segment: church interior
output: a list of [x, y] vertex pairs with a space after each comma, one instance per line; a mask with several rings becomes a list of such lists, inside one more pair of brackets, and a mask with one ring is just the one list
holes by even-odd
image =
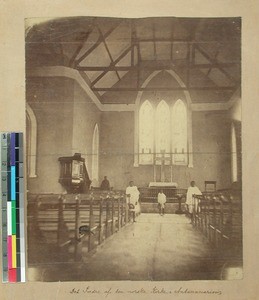
[[[212, 279], [239, 279], [242, 268], [242, 191], [241, 122], [241, 18], [184, 18], [168, 17], [129, 19], [96, 17], [70, 17], [51, 19], [27, 19], [25, 36], [26, 72], [26, 123], [28, 251], [29, 279], [33, 281], [84, 280], [172, 280]], [[131, 180], [138, 189], [141, 214], [137, 216], [136, 224], [131, 222], [131, 211], [127, 204], [125, 192]], [[203, 194], [194, 198], [197, 204], [190, 220], [186, 215], [185, 196], [192, 180]], [[167, 198], [164, 218], [158, 214], [157, 194], [162, 189]], [[105, 176], [110, 183], [104, 192], [100, 187]], [[131, 247], [132, 261], [120, 248]], [[161, 258], [153, 248], [166, 255]], [[59, 261], [59, 269], [52, 264]], [[146, 243], [139, 242], [146, 239]]]

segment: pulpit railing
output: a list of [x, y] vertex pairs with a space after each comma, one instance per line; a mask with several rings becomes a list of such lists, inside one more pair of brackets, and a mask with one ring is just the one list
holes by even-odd
[[167, 187], [139, 187], [141, 203], [142, 202], [157, 202], [157, 197], [159, 192], [162, 190], [164, 194], [165, 194], [167, 199], [167, 203], [178, 203], [179, 199], [179, 197], [183, 200], [185, 199], [186, 195], [187, 189], [182, 189]]

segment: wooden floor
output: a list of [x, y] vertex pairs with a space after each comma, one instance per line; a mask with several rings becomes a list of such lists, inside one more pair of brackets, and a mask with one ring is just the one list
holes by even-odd
[[55, 263], [35, 265], [29, 265], [28, 277], [29, 281], [92, 281], [131, 280], [135, 281], [140, 280], [164, 281], [168, 280], [172, 281], [185, 280], [210, 280], [221, 279], [222, 269], [226, 262], [222, 261], [200, 233], [194, 229], [187, 218], [183, 215], [170, 214], [163, 216], [156, 214], [141, 214], [137, 219], [136, 223], [128, 225], [108, 239], [105, 243], [98, 247], [95, 253], [85, 254], [81, 262]]

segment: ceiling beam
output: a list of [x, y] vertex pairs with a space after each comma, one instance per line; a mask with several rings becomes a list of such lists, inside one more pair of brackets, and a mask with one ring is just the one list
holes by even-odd
[[[124, 67], [114, 66], [123, 58], [132, 50], [132, 46], [130, 45], [127, 49], [123, 51], [121, 55], [110, 64], [110, 66], [106, 67], [77, 67], [77, 70], [80, 71], [103, 71], [96, 79], [92, 81], [91, 85], [92, 87], [111, 70], [114, 71], [115, 69], [118, 71], [124, 71], [126, 70], [122, 68]], [[88, 68], [93, 68], [90, 70], [86, 68]], [[128, 70], [127, 68], [126, 72]], [[130, 66], [129, 68], [131, 68]]]
[[85, 43], [88, 39], [93, 30], [93, 25], [90, 30], [86, 33], [86, 37], [79, 45], [75, 51], [70, 59], [69, 63], [69, 67], [73, 67], [75, 63], [75, 60], [78, 55], [82, 49]]
[[220, 87], [218, 86], [204, 86], [202, 87], [188, 87], [190, 88], [184, 87], [143, 87], [145, 88], [140, 87], [136, 88], [128, 87], [113, 87], [107, 88], [109, 87], [98, 88], [92, 87], [92, 90], [97, 92], [104, 91], [122, 92], [123, 91], [171, 91], [186, 91], [195, 90], [204, 91], [208, 91], [212, 90], [212, 91], [216, 90], [221, 91], [232, 91], [236, 89], [238, 87], [234, 86], [225, 87], [227, 86]]
[[191, 55], [190, 57], [191, 51], [191, 45], [189, 42], [187, 45], [187, 51], [186, 60], [187, 64], [186, 71], [186, 86], [189, 87], [190, 77], [190, 63]]
[[[118, 59], [114, 61], [114, 63], [108, 66], [90, 66], [84, 67], [78, 66], [76, 69], [80, 71], [102, 71], [106, 73], [102, 75], [102, 77], [107, 73], [110, 71], [119, 71], [142, 70], [166, 70], [171, 68], [172, 66], [168, 64], [162, 65], [148, 65], [122, 66], [114, 66], [116, 65], [113, 65], [118, 63]], [[181, 65], [175, 65], [172, 67], [187, 67], [187, 66], [191, 69], [200, 69], [221, 68], [225, 68], [232, 67], [236, 65], [239, 65], [239, 63], [212, 63], [210, 64], [191, 64], [188, 66], [187, 64]], [[131, 45], [128, 49], [123, 52], [124, 56], [131, 50]]]
[[140, 67], [141, 57], [140, 49], [140, 45], [138, 42], [137, 47], [137, 55], [138, 59], [137, 66], [137, 88], [139, 88], [140, 84], [140, 69], [141, 71]]
[[217, 61], [219, 60], [210, 57], [210, 55], [198, 45], [196, 45], [196, 49], [208, 60], [213, 64], [218, 66], [215, 68], [217, 68], [231, 81], [236, 84], [239, 84], [236, 79], [232, 76], [226, 71], [222, 68], [225, 68], [223, 64], [223, 67], [222, 64]]
[[[170, 42], [170, 43], [172, 42], [172, 38], [171, 37], [169, 38], [155, 38], [154, 36], [151, 38], [138, 38], [138, 42], [143, 43], [148, 42], [152, 43], [157, 42]], [[173, 39], [173, 42], [186, 43], [187, 43], [190, 41], [186, 39], [182, 39], [176, 38], [178, 39]], [[196, 41], [192, 41], [192, 43], [199, 43]]]
[[[219, 42], [217, 41], [206, 41], [208, 42], [194, 40], [185, 38], [184, 39], [180, 38], [174, 38], [173, 41], [175, 43], [189, 43], [193, 44], [202, 45], [205, 43], [210, 43], [210, 44], [214, 43], [216, 44]], [[160, 38], [156, 37], [154, 40], [153, 36], [152, 38], [139, 38], [136, 40], [140, 43], [144, 43], [146, 42], [153, 43], [154, 41], [157, 42], [164, 42], [171, 43], [172, 41], [172, 37], [168, 38]], [[226, 44], [234, 44], [234, 43], [238, 44], [238, 42], [229, 40], [229, 41], [223, 42]]]
[[81, 62], [90, 54], [102, 43], [104, 37], [105, 39], [118, 27], [118, 23], [117, 25], [108, 30], [103, 36], [103, 38], [100, 34], [97, 41], [97, 42], [86, 51], [79, 59], [75, 61], [75, 65], [77, 65], [78, 66], [80, 62]]
[[135, 52], [134, 47], [136, 38], [135, 25], [133, 20], [131, 20], [131, 66], [134, 66], [134, 50]]
[[[216, 51], [216, 52], [214, 56], [214, 60], [218, 60], [217, 59], [219, 52], [219, 47]], [[209, 76], [209, 75], [212, 70], [212, 68], [210, 68], [207, 73], [206, 75]]]
[[[102, 32], [100, 28], [98, 26], [98, 31], [99, 33], [102, 38], [102, 40], [108, 55], [111, 61], [111, 65], [112, 63], [113, 65], [114, 61], [113, 59], [110, 51], [107, 44]], [[117, 70], [115, 70], [115, 72], [117, 76], [119, 81], [121, 80], [119, 79], [121, 79]]]

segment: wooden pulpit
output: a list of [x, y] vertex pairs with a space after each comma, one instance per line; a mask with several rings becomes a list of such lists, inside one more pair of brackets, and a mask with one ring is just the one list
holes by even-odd
[[65, 157], [61, 157], [58, 159], [60, 163], [60, 174], [59, 183], [65, 188], [68, 193], [86, 193], [89, 189], [91, 182], [85, 164], [85, 159], [81, 157], [81, 153], [75, 153], [74, 156]]

